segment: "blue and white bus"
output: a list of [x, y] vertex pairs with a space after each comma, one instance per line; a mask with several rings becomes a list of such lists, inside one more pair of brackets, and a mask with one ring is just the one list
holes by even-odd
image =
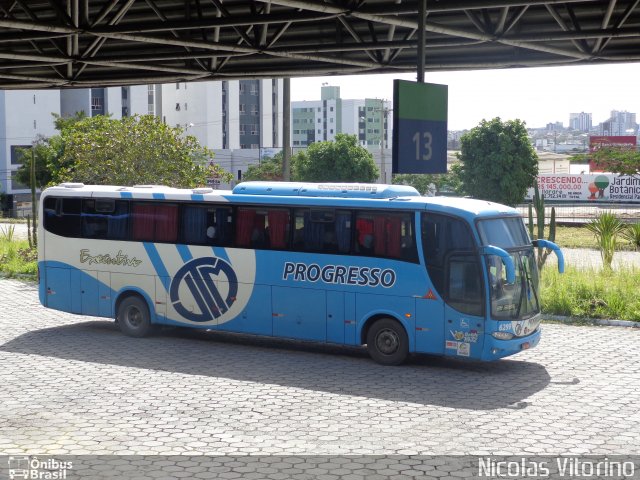
[[[391, 366], [402, 363], [411, 352], [487, 360], [498, 359], [535, 346], [540, 340], [540, 292], [533, 246], [518, 211], [500, 204], [464, 198], [422, 197], [413, 187], [369, 184], [311, 184], [276, 182], [245, 182], [226, 192], [203, 188], [190, 190], [156, 186], [116, 187], [69, 183], [44, 190], [40, 202], [39, 297], [45, 307], [78, 314], [114, 318], [124, 334], [142, 338], [161, 324], [348, 345], [366, 345], [374, 361]], [[541, 240], [539, 246], [555, 249], [562, 270], [562, 254], [556, 245]]]

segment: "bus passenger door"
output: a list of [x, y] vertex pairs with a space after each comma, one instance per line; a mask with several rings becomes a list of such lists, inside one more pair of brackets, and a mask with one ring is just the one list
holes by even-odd
[[415, 323], [416, 327], [416, 352], [436, 354], [443, 354], [445, 345], [444, 332], [444, 302], [432, 288], [422, 297], [415, 300], [416, 319]]
[[327, 315], [325, 291], [312, 289], [273, 286], [272, 291], [273, 335], [288, 338], [322, 341], [327, 341]]

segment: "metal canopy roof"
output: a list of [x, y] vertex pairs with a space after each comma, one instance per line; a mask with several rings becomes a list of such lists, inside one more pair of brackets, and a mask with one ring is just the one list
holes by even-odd
[[[208, 80], [402, 72], [416, 71], [419, 1], [407, 0], [63, 0], [0, 0], [0, 89], [83, 87]], [[428, 0], [426, 23], [426, 71], [640, 61], [640, 0], [585, 1], [581, 0]]]

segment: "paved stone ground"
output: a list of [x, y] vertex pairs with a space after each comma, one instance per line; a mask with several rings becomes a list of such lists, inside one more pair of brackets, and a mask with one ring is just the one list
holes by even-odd
[[148, 339], [131, 339], [120, 334], [111, 322], [44, 309], [39, 305], [34, 285], [9, 280], [0, 280], [0, 454], [31, 454], [207, 454], [406, 455], [431, 454], [631, 454], [640, 452], [640, 329], [546, 325], [540, 347], [494, 363], [467, 362], [421, 357], [402, 367], [382, 367], [372, 362], [361, 349], [324, 348], [313, 345], [207, 333], [168, 332]]

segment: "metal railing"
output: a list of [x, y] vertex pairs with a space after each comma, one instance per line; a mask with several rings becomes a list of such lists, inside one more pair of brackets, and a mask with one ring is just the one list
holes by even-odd
[[[613, 213], [625, 223], [636, 223], [640, 222], [640, 204], [627, 204], [598, 202], [597, 204], [589, 203], [552, 203], [548, 201], [545, 204], [545, 218], [550, 218], [551, 212], [551, 208], [555, 206], [555, 211], [557, 223], [573, 223], [577, 224], [586, 223], [592, 220], [599, 214], [607, 211]], [[526, 220], [528, 217], [528, 203], [515, 206]], [[535, 221], [535, 210], [534, 212], [534, 223]]]

